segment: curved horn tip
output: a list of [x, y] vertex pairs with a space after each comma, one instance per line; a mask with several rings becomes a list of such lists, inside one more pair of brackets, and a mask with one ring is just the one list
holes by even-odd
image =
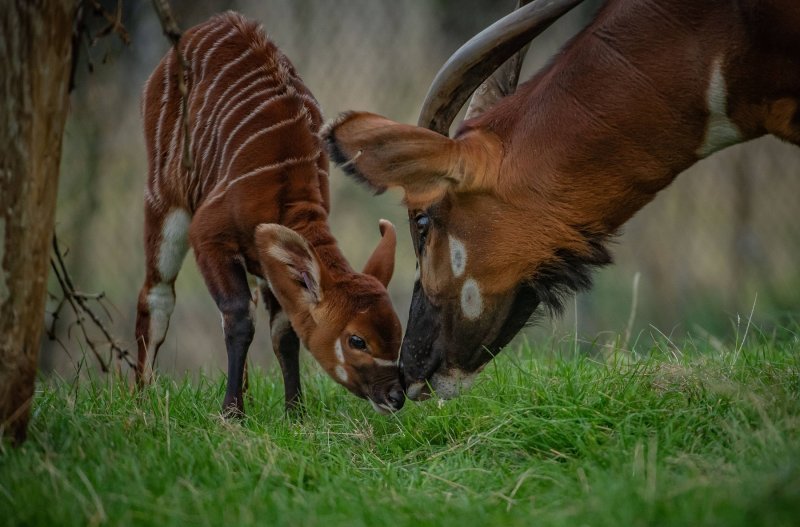
[[386, 235], [387, 231], [394, 232], [395, 230], [393, 223], [388, 220], [384, 219], [379, 219], [379, 227], [380, 233], [382, 237]]

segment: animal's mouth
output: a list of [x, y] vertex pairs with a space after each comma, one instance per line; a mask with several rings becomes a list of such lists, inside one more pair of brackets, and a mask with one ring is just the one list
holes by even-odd
[[423, 401], [431, 397], [431, 392], [430, 387], [428, 383], [423, 381], [417, 381], [408, 386], [406, 390], [406, 396], [410, 399], [416, 401]]
[[384, 402], [379, 403], [374, 400], [370, 398], [369, 400], [374, 410], [378, 413], [382, 415], [388, 415], [394, 413], [398, 411], [402, 408], [402, 404], [398, 407], [392, 405]]

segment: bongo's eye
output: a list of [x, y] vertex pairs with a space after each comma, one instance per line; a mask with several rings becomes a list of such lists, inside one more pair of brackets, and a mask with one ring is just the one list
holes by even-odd
[[363, 351], [367, 349], [366, 343], [363, 338], [356, 335], [350, 335], [348, 342], [351, 348]]
[[424, 237], [428, 232], [430, 225], [431, 221], [429, 216], [425, 214], [419, 213], [415, 218], [415, 223], [418, 233], [420, 237]]

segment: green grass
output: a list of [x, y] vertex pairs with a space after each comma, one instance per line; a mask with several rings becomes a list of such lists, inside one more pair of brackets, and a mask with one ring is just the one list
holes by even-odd
[[242, 424], [226, 422], [217, 414], [223, 393], [222, 379], [178, 382], [164, 378], [138, 398], [114, 378], [82, 382], [78, 385], [60, 381], [43, 382], [36, 399], [28, 443], [18, 449], [0, 446], [0, 525], [302, 525], [307, 526], [544, 525], [721, 525], [798, 525], [800, 518], [800, 343], [796, 326], [768, 336], [751, 330], [745, 346], [712, 347], [690, 341], [679, 350], [668, 342], [639, 355], [620, 352], [597, 353], [595, 357], [559, 357], [543, 347], [504, 352], [482, 375], [475, 388], [457, 400], [409, 403], [399, 415], [382, 417], [311, 368], [303, 372], [309, 413], [301, 423], [282, 416], [282, 387], [277, 370], [253, 375], [248, 416]]

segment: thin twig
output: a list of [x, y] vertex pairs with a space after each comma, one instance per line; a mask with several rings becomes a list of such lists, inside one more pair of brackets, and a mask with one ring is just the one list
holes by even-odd
[[171, 42], [177, 57], [178, 71], [178, 88], [181, 95], [181, 108], [183, 135], [183, 147], [182, 166], [187, 170], [192, 170], [193, 166], [193, 162], [190, 149], [189, 138], [189, 124], [187, 108], [188, 92], [188, 88], [186, 84], [186, 73], [189, 69], [188, 63], [180, 50], [179, 44], [181, 37], [181, 32], [173, 16], [171, 7], [168, 0], [153, 0], [153, 5], [161, 23], [164, 34]]
[[[75, 320], [68, 330], [68, 338], [71, 337], [71, 328], [76, 327], [80, 330], [82, 339], [89, 348], [98, 361], [103, 372], [108, 372], [115, 355], [118, 361], [124, 362], [131, 367], [135, 367], [130, 354], [125, 348], [119, 345], [100, 317], [95, 312], [89, 304], [88, 301], [96, 301], [107, 314], [108, 312], [101, 300], [105, 297], [105, 293], [88, 294], [77, 291], [64, 262], [62, 253], [55, 235], [52, 240], [53, 254], [51, 258], [51, 266], [62, 291], [63, 297], [52, 314], [53, 318], [51, 326], [48, 330], [48, 335], [51, 339], [56, 340], [56, 321], [65, 303], [70, 306], [75, 316]], [[100, 331], [103, 336], [104, 340], [96, 341], [90, 337], [86, 324], [90, 322], [95, 329]], [[108, 361], [104, 360], [100, 354], [99, 346], [107, 346], [110, 355]], [[63, 347], [63, 343], [58, 341]]]
[[[122, 15], [123, 9], [122, 0], [118, 0], [114, 14], [108, 11], [96, 0], [82, 0], [78, 2], [73, 24], [72, 45], [72, 59], [69, 84], [69, 93], [74, 90], [76, 83], [76, 75], [81, 47], [84, 43], [89, 73], [93, 72], [94, 66], [91, 56], [91, 48], [95, 46], [97, 42], [111, 34], [115, 34], [125, 46], [130, 45], [130, 36], [122, 22]], [[92, 14], [105, 20], [107, 24], [94, 35], [90, 33], [88, 19]]]

